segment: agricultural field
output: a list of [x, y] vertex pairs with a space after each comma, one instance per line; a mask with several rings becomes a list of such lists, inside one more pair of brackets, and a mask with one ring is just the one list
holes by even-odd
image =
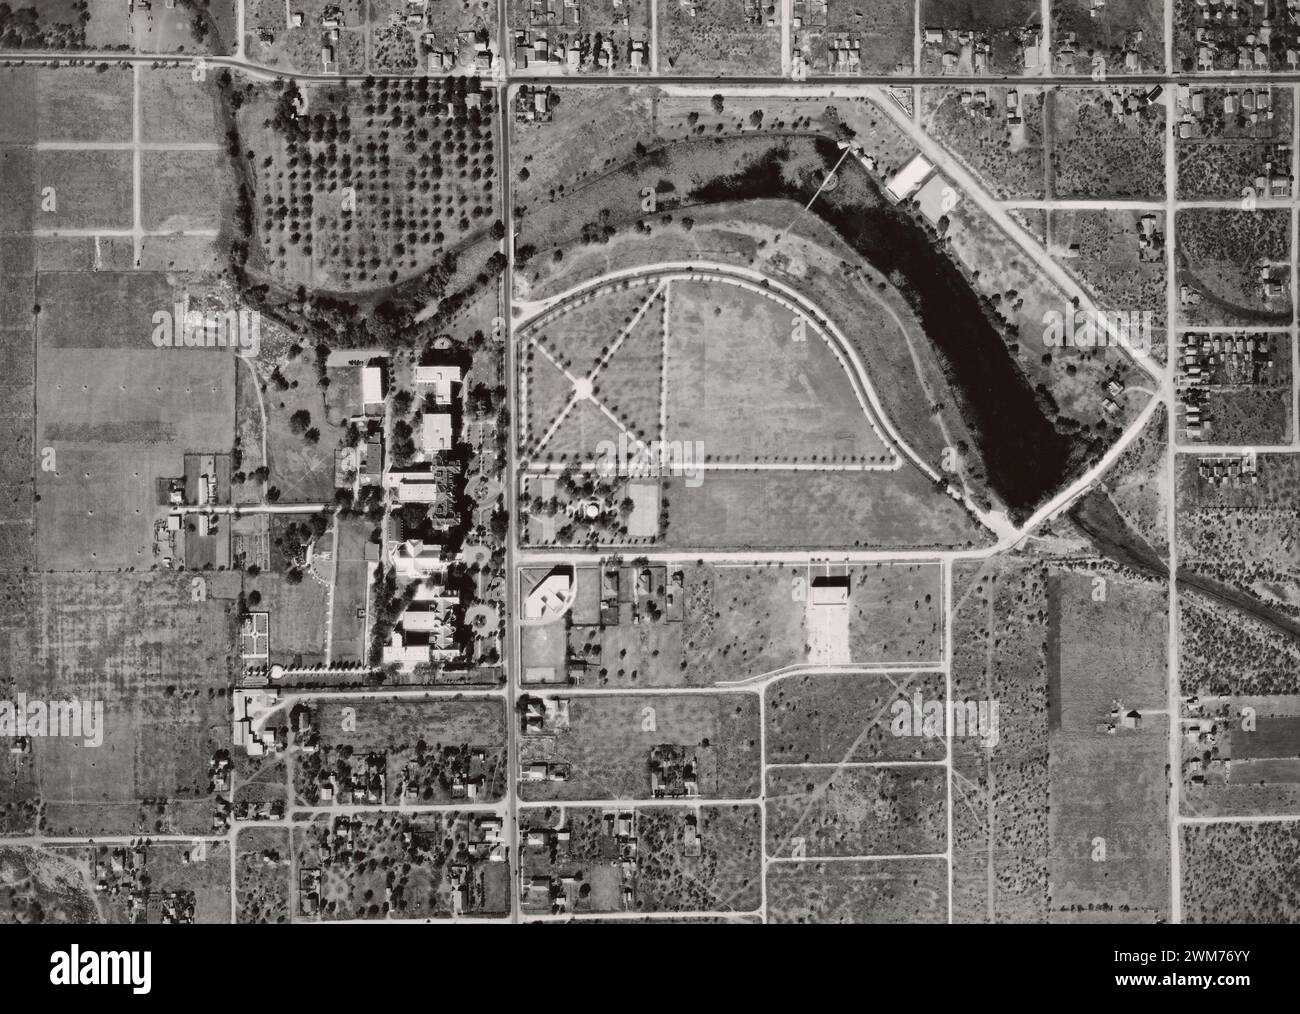
[[234, 617], [231, 602], [212, 598], [197, 602], [188, 576], [164, 573], [80, 574], [33, 574], [24, 640], [30, 661], [14, 675], [13, 691], [48, 700], [76, 698], [94, 719], [83, 738], [49, 737], [34, 741], [31, 756], [44, 805], [43, 828], [48, 835], [208, 832], [217, 807], [208, 773], [214, 757], [230, 744], [229, 706], [225, 698], [234, 673]]
[[166, 552], [154, 538], [154, 524], [161, 512], [157, 481], [183, 474], [182, 455], [187, 452], [218, 452], [231, 447], [236, 358], [229, 349], [154, 348], [151, 318], [157, 311], [173, 312], [173, 289], [159, 273], [46, 273], [38, 279], [38, 298], [45, 305], [38, 318], [36, 443], [47, 463], [38, 474], [39, 562], [44, 569], [111, 569], [155, 566]]
[[1051, 0], [1052, 35], [1054, 42], [1054, 70], [1058, 73], [1092, 74], [1099, 68], [1110, 73], [1158, 72], [1164, 69], [1164, 6], [1161, 0], [1110, 0], [1099, 6], [1092, 0]]
[[346, 291], [384, 287], [420, 274], [445, 255], [486, 237], [496, 218], [494, 199], [495, 160], [493, 92], [481, 89], [477, 79], [460, 76], [443, 79], [380, 80], [335, 87], [245, 89], [238, 125], [257, 166], [254, 202], [257, 234], [265, 267], [282, 281]]
[[779, 8], [769, 0], [690, 0], [689, 4], [676, 0], [651, 0], [658, 4], [659, 64], [661, 73], [718, 75], [777, 74], [781, 71]]
[[1050, 919], [1074, 919], [1095, 911], [1125, 911], [1133, 922], [1161, 919], [1167, 910], [1168, 844], [1165, 765], [1168, 757], [1168, 720], [1165, 714], [1167, 590], [1163, 583], [1128, 580], [1105, 568], [1052, 574], [1048, 582], [1052, 654], [1049, 658], [1049, 770], [1051, 809], [1049, 816], [1048, 897]]
[[1179, 286], [1183, 321], [1189, 324], [1217, 325], [1288, 324], [1292, 318], [1289, 214], [1285, 210], [1261, 209], [1254, 211], [1214, 208], [1185, 208], [1178, 211], [1176, 217]]
[[1183, 852], [1183, 910], [1187, 922], [1222, 924], [1251, 923], [1292, 924], [1300, 920], [1300, 884], [1296, 881], [1297, 855], [1300, 848], [1300, 829], [1293, 823], [1183, 825], [1181, 829]]
[[1001, 198], [1040, 199], [1046, 195], [1047, 177], [1044, 136], [1045, 96], [1049, 94], [1038, 88], [997, 86], [984, 88], [921, 88], [922, 121], [928, 134], [940, 141], [979, 176], [992, 193]]
[[768, 920], [774, 924], [793, 923], [842, 924], [945, 923], [948, 915], [947, 864], [940, 859], [916, 859], [817, 861], [813, 860], [773, 863], [767, 869]]
[[651, 791], [650, 751], [656, 747], [680, 748], [693, 754], [700, 796], [707, 799], [754, 799], [759, 793], [759, 735], [757, 695], [748, 693], [637, 696], [631, 693], [619, 696], [553, 698], [559, 711], [535, 732], [527, 732], [519, 742], [520, 761], [525, 771], [540, 765], [546, 780], [523, 780], [519, 787], [520, 798], [532, 802], [595, 799], [650, 799]]
[[1147, 88], [1090, 89], [1057, 87], [1052, 93], [1053, 114], [1051, 156], [1054, 196], [1061, 198], [1164, 198], [1164, 157], [1165, 105], [1149, 100]]
[[998, 704], [998, 741], [989, 749], [989, 739], [953, 738], [953, 919], [957, 923], [1042, 922], [1048, 917], [1049, 815], [1045, 804], [1049, 791], [1049, 650], [1048, 569], [1037, 560], [1005, 558], [976, 563], [954, 563], [952, 692], [955, 700]]
[[465, 800], [489, 803], [503, 798], [506, 782], [506, 718], [501, 702], [488, 700], [450, 700], [419, 702], [370, 699], [345, 703], [322, 697], [307, 704], [309, 715], [296, 727], [295, 742], [311, 750], [295, 764], [295, 792], [300, 803], [311, 805], [350, 801], [374, 805], [411, 803], [424, 805]]

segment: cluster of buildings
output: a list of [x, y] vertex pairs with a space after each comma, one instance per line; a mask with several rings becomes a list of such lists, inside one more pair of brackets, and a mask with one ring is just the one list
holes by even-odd
[[[344, 13], [339, 5], [326, 5], [319, 18], [319, 26], [322, 46], [320, 54], [322, 73], [329, 74], [337, 74], [339, 70], [337, 59], [337, 49], [340, 38], [340, 31], [344, 26]], [[291, 29], [302, 29], [306, 27], [306, 16], [303, 11], [291, 11], [289, 15], [289, 25]], [[261, 36], [261, 41], [269, 44], [274, 39]]]
[[523, 85], [516, 90], [514, 112], [516, 122], [525, 123], [549, 123], [553, 121], [550, 87], [542, 88]]
[[[1279, 40], [1283, 42], [1288, 68], [1300, 67], [1300, 51], [1282, 31], [1286, 26], [1277, 24], [1267, 15], [1276, 11], [1277, 4], [1263, 0], [1194, 0], [1192, 23], [1194, 36], [1196, 69], [1210, 72], [1220, 64], [1230, 64], [1224, 54], [1232, 54], [1235, 60], [1234, 70], [1268, 70], [1270, 51]], [[1286, 6], [1293, 20], [1298, 7], [1293, 0], [1287, 0]], [[1280, 40], [1274, 37], [1280, 33], [1285, 36]]]
[[[993, 50], [992, 35], [986, 31], [958, 30], [930, 27], [923, 30], [923, 42], [926, 47], [941, 47], [941, 65], [944, 73], [965, 74], [980, 74], [988, 72]], [[1034, 28], [1025, 28], [1015, 33], [1015, 42], [1020, 51], [1024, 72], [1029, 73], [1041, 70], [1047, 65], [1041, 31]]]
[[231, 455], [227, 453], [198, 453], [184, 454], [184, 476], [160, 479], [159, 486], [164, 492], [160, 506], [167, 508], [166, 516], [154, 522], [153, 554], [158, 563], [167, 568], [181, 566], [191, 570], [228, 568], [231, 563], [230, 515], [215, 509], [231, 503]]
[[1253, 386], [1270, 384], [1274, 377], [1276, 355], [1275, 340], [1266, 335], [1254, 334], [1216, 334], [1195, 333], [1180, 335], [1178, 346], [1178, 382], [1180, 401], [1184, 410], [1184, 428], [1190, 438], [1203, 438], [1210, 420], [1205, 413], [1211, 385]]
[[1107, 103], [1111, 114], [1117, 120], [1139, 115], [1150, 106], [1157, 102], [1163, 94], [1163, 86], [1155, 85], [1148, 88], [1126, 88], [1114, 87], [1109, 89], [1103, 100]]
[[[884, 193], [893, 203], [900, 204], [911, 201], [916, 203], [923, 216], [930, 225], [937, 228], [941, 220], [948, 216], [958, 203], [956, 188], [922, 155], [918, 153], [885, 183]], [[859, 159], [869, 171], [874, 173], [876, 164], [865, 156]]]
[[160, 891], [151, 889], [151, 879], [147, 871], [147, 847], [140, 845], [113, 848], [105, 856], [96, 848], [89, 849], [90, 879], [98, 893], [111, 897], [126, 895], [125, 907], [129, 919], [135, 923], [164, 924], [193, 924], [197, 899], [193, 891]]
[[[1139, 73], [1144, 69], [1141, 51], [1141, 47], [1145, 39], [1145, 34], [1140, 28], [1126, 33], [1124, 43], [1121, 50], [1124, 71], [1130, 73]], [[1056, 52], [1058, 59], [1071, 66], [1079, 55], [1080, 46], [1076, 31], [1065, 32], [1057, 41]], [[1105, 0], [1092, 0], [1093, 5], [1090, 10], [1090, 16], [1096, 18], [1105, 5]]]
[[638, 72], [649, 65], [649, 47], [646, 39], [630, 38], [620, 41], [611, 32], [551, 32], [520, 29], [514, 32], [514, 62], [516, 69], [527, 69], [536, 72], [547, 69], [572, 73], [592, 69], [607, 72], [624, 67]]
[[1198, 458], [1198, 477], [1201, 481], [1213, 486], [1228, 487], [1238, 487], [1258, 484], [1258, 463], [1255, 454], [1208, 456]]

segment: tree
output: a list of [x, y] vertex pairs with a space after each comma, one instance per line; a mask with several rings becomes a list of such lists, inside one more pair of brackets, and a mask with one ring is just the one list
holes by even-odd
[[724, 100], [722, 94], [714, 94], [711, 99], [711, 106], [715, 114], [719, 115], [723, 112], [724, 106]]

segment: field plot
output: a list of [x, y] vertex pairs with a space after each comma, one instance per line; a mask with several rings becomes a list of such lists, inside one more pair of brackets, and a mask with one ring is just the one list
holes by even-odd
[[1183, 848], [1183, 897], [1184, 917], [1188, 922], [1224, 924], [1247, 923], [1279, 924], [1300, 922], [1300, 881], [1296, 880], [1300, 866], [1300, 825], [1293, 823], [1182, 825], [1181, 832]]
[[1077, 279], [1093, 293], [1099, 309], [1132, 312], [1150, 312], [1156, 320], [1164, 321], [1165, 313], [1166, 263], [1164, 214], [1158, 212], [1105, 211], [1053, 211], [1050, 215], [1051, 251]]
[[[256, 156], [255, 217], [261, 256], [267, 268], [284, 281], [348, 291], [385, 287], [428, 271], [430, 286], [437, 288], [456, 268], [444, 256], [487, 237], [493, 223], [495, 166], [493, 92], [479, 89], [478, 79], [457, 76], [444, 79], [372, 80], [338, 87], [254, 91], [239, 112], [240, 133]], [[307, 109], [298, 113], [295, 104], [301, 94]]]
[[75, 150], [39, 149], [30, 154], [30, 174], [25, 187], [33, 214], [33, 227], [38, 230], [97, 229], [129, 229], [132, 225], [132, 157], [129, 151], [82, 149]]
[[904, 710], [898, 704], [912, 705], [918, 692], [925, 703], [944, 700], [944, 682], [941, 674], [848, 674], [820, 673], [785, 677], [774, 681], [766, 689], [766, 744], [768, 764], [829, 764], [908, 760], [942, 760], [946, 749], [943, 736], [895, 735], [894, 720]]
[[553, 699], [556, 711], [539, 728], [521, 738], [519, 752], [524, 771], [540, 773], [542, 780], [524, 780], [520, 785], [520, 798], [531, 801], [613, 799], [651, 799], [652, 790], [651, 752], [655, 750], [692, 757], [700, 796], [707, 799], [739, 799], [756, 797], [759, 791], [759, 736], [757, 695], [747, 693], [637, 696], [629, 695]]
[[1099, 198], [1162, 198], [1164, 194], [1164, 154], [1165, 106], [1147, 99], [1147, 89], [1121, 89], [1107, 90], [1059, 87], [1053, 91], [1052, 164], [1055, 197]]
[[990, 736], [977, 740], [954, 735], [953, 780], [953, 914], [955, 923], [1046, 920], [1048, 861], [1048, 658], [1047, 569], [1035, 561], [999, 558], [985, 562], [953, 564], [953, 657], [952, 690], [955, 700], [998, 705], [997, 741], [989, 749]]
[[337, 518], [335, 522], [339, 527], [338, 542], [334, 563], [333, 614], [331, 633], [331, 661], [335, 663], [363, 662], [367, 657], [367, 599], [371, 566], [365, 559], [366, 547], [369, 543], [370, 529], [368, 523], [361, 520]]
[[856, 73], [880, 74], [909, 72], [913, 66], [914, 0], [875, 0], [868, 4], [847, 0], [796, 0], [792, 6], [792, 39], [809, 70], [813, 75]]
[[926, 130], [978, 174], [992, 193], [1003, 198], [1041, 198], [1045, 196], [1047, 178], [1044, 139], [1044, 91], [1037, 88], [996, 86], [984, 88], [922, 88], [921, 93], [923, 123]]
[[1134, 583], [1108, 572], [1089, 573], [1055, 573], [1048, 583], [1055, 658], [1049, 656], [1050, 800], [1049, 904], [1052, 918], [1076, 918], [1085, 912], [1122, 910], [1134, 921], [1160, 919], [1167, 910], [1168, 846], [1165, 766], [1168, 753], [1168, 720], [1164, 712], [1167, 587], [1159, 583]]
[[1239, 199], [1249, 194], [1261, 198], [1287, 197], [1294, 187], [1290, 175], [1293, 124], [1293, 99], [1291, 89], [1266, 86], [1241, 89], [1189, 88], [1185, 85], [1178, 91], [1177, 158], [1179, 198], [1188, 199]]
[[[210, 831], [211, 812], [203, 812], [213, 793], [208, 771], [216, 753], [230, 746], [230, 718], [225, 695], [233, 677], [234, 620], [232, 602], [216, 600], [194, 602], [189, 576], [164, 573], [80, 574], [35, 577], [28, 629], [29, 659], [15, 674], [14, 690], [47, 700], [75, 698], [98, 707], [92, 739], [101, 738], [101, 746], [85, 747], [79, 738], [50, 737], [34, 741], [33, 750], [49, 834], [118, 834], [166, 831], [174, 819], [203, 819], [197, 830]], [[173, 826], [172, 833], [195, 832], [194, 826]]]
[[239, 831], [235, 863], [236, 921], [241, 924], [276, 924], [289, 922], [292, 902], [291, 891], [292, 863], [291, 838], [289, 828], [248, 828]]
[[154, 538], [154, 524], [161, 512], [157, 480], [183, 475], [183, 453], [227, 451], [232, 440], [235, 359], [230, 349], [157, 349], [151, 343], [153, 313], [173, 310], [172, 291], [164, 275], [101, 272], [41, 275], [39, 285], [37, 447], [52, 448], [55, 470], [38, 473], [39, 560], [45, 569], [111, 569], [147, 566], [160, 562], [167, 551]]
[[646, 807], [606, 810], [580, 807], [526, 808], [521, 813], [522, 908], [525, 913], [652, 912], [752, 912], [760, 906], [761, 850], [761, 819], [758, 807], [745, 805]]
[[142, 159], [142, 223], [145, 229], [161, 232], [206, 229], [215, 230], [227, 216], [223, 212], [227, 155], [220, 151], [176, 151], [172, 152], [145, 152]]
[[768, 921], [772, 923], [858, 924], [865, 923], [943, 923], [947, 921], [947, 863], [942, 858], [932, 859], [813, 861], [774, 863], [767, 868]]
[[133, 79], [130, 67], [115, 66], [101, 72], [91, 67], [61, 67], [57, 68], [13, 67], [0, 69], [0, 86], [8, 98], [0, 114], [0, 144], [34, 144], [38, 142], [129, 142], [132, 138]]
[[1211, 208], [1184, 208], [1176, 213], [1178, 276], [1183, 319], [1188, 324], [1232, 325], [1237, 324], [1289, 324], [1292, 318], [1289, 212], [1283, 210], [1261, 209], [1253, 211]]
[[1054, 69], [1059, 73], [1091, 74], [1098, 66], [1097, 57], [1104, 61], [1100, 66], [1112, 73], [1158, 72], [1164, 68], [1164, 14], [1162, 0], [1110, 0], [1101, 6], [1090, 0], [1050, 0], [1054, 45]]
[[1295, 544], [1300, 525], [1293, 509], [1297, 468], [1294, 456], [1283, 454], [1258, 454], [1239, 475], [1220, 477], [1217, 473], [1239, 468], [1247, 458], [1179, 456], [1177, 533], [1180, 560], [1187, 569], [1247, 596], [1236, 605], [1260, 613], [1266, 621], [1270, 609], [1284, 619], [1300, 616], [1300, 552]]
[[[329, 617], [328, 585], [324, 578], [310, 572], [296, 581], [288, 575], [296, 569], [291, 564], [283, 573], [264, 570], [258, 575], [247, 579], [245, 589], [248, 594], [258, 593], [257, 610], [270, 613], [269, 662], [295, 669], [323, 665], [327, 662], [325, 650]], [[293, 517], [288, 515], [273, 515], [276, 525]]]
[[187, 144], [218, 143], [222, 136], [219, 120], [218, 92], [212, 79], [195, 82], [190, 68], [151, 67], [142, 70], [140, 93], [141, 140], [148, 143], [166, 143]]
[[506, 782], [506, 732], [504, 706], [497, 700], [404, 701], [400, 700], [338, 702], [324, 698], [307, 704], [309, 713], [294, 740], [315, 748], [296, 764], [296, 793], [302, 803], [429, 804], [465, 800], [487, 803], [502, 798]]
[[660, 72], [680, 75], [701, 74], [714, 75], [777, 74], [781, 70], [779, 9], [768, 0], [691, 0], [687, 5], [675, 0], [653, 0], [657, 5]]
[[922, 766], [825, 769], [778, 768], [767, 771], [767, 849], [769, 856], [810, 858], [939, 853], [945, 850], [947, 810], [947, 770], [940, 765]]

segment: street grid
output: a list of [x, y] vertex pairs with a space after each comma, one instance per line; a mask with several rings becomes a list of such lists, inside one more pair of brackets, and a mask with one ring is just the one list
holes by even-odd
[[[1042, 507], [1023, 526], [996, 528], [997, 542], [982, 549], [951, 551], [875, 551], [695, 552], [686, 546], [637, 552], [652, 562], [705, 561], [730, 567], [761, 563], [874, 562], [932, 562], [942, 569], [943, 662], [933, 666], [791, 666], [737, 682], [635, 691], [638, 697], [650, 694], [757, 694], [761, 742], [759, 796], [746, 799], [623, 799], [568, 801], [558, 804], [521, 802], [512, 777], [506, 799], [494, 804], [292, 806], [294, 821], [237, 821], [225, 835], [147, 836], [152, 843], [228, 843], [231, 863], [231, 921], [236, 920], [235, 881], [238, 836], [244, 830], [297, 825], [297, 814], [492, 812], [507, 818], [511, 871], [511, 922], [643, 918], [767, 916], [767, 871], [773, 864], [800, 860], [769, 855], [767, 836], [767, 771], [776, 768], [804, 768], [825, 784], [839, 771], [854, 767], [938, 766], [946, 772], [946, 850], [940, 853], [815, 857], [817, 862], [942, 858], [948, 863], [947, 921], [953, 921], [953, 827], [954, 785], [952, 723], [948, 722], [943, 760], [910, 762], [768, 763], [766, 747], [766, 687], [776, 679], [805, 673], [872, 672], [905, 678], [926, 672], [943, 674], [947, 708], [953, 704], [953, 561], [987, 559], [1022, 545], [1033, 530], [1065, 510], [1103, 475], [1163, 405], [1166, 410], [1168, 503], [1165, 517], [1171, 574], [1178, 565], [1176, 481], [1179, 455], [1244, 451], [1239, 445], [1179, 443], [1174, 341], [1178, 333], [1238, 330], [1285, 333], [1292, 339], [1292, 440], [1250, 450], [1300, 454], [1300, 331], [1295, 320], [1300, 291], [1295, 262], [1300, 241], [1300, 199], [1294, 191], [1288, 200], [1259, 200], [1259, 209], [1289, 209], [1291, 221], [1290, 272], [1292, 323], [1283, 327], [1168, 327], [1169, 353], [1165, 364], [1136, 360], [1158, 388], [1144, 411], [1101, 462]], [[560, 916], [522, 914], [519, 902], [519, 812], [546, 806], [619, 808], [722, 805], [758, 805], [761, 817], [761, 906], [753, 911], [567, 913]], [[1166, 224], [1166, 320], [1179, 320], [1175, 214], [1185, 208], [1239, 208], [1238, 201], [1178, 200], [1174, 130], [1166, 123], [1165, 201], [997, 200], [978, 179], [921, 128], [919, 100], [910, 117], [885, 95], [885, 87], [977, 85], [1006, 82], [1038, 86], [1087, 86], [1087, 78], [1049, 74], [993, 77], [926, 76], [919, 74], [922, 23], [921, 0], [915, 4], [914, 68], [912, 74], [839, 76], [792, 83], [789, 76], [791, 0], [781, 0], [782, 77], [712, 78], [661, 75], [652, 3], [651, 74], [561, 77], [513, 72], [507, 65], [485, 86], [499, 89], [501, 218], [514, 235], [509, 152], [513, 108], [506, 92], [517, 85], [670, 87], [694, 94], [743, 92], [865, 97], [876, 103], [1065, 293], [1091, 305], [1090, 296], [1007, 213], [1013, 210], [1163, 210]], [[41, 149], [124, 149], [133, 155], [133, 225], [130, 229], [38, 230], [33, 235], [132, 237], [137, 267], [143, 243], [152, 233], [142, 228], [142, 151], [203, 150], [220, 146], [144, 143], [140, 136], [140, 71], [145, 65], [186, 66], [191, 61], [170, 55], [110, 52], [54, 56], [47, 53], [0, 53], [3, 64], [128, 63], [134, 69], [134, 139], [125, 143], [39, 143]], [[1168, 665], [1170, 921], [1182, 922], [1180, 827], [1218, 823], [1293, 823], [1300, 815], [1188, 816], [1180, 810], [1182, 695], [1179, 680], [1178, 591], [1171, 579], [1168, 590]], [[517, 626], [507, 623], [508, 682], [500, 690], [476, 691], [391, 688], [373, 691], [291, 692], [282, 703], [375, 698], [500, 700], [507, 708], [509, 770], [519, 771], [519, 731], [514, 716], [522, 686]], [[1173, 65], [1173, 0], [1165, 0], [1166, 68], [1152, 73], [1109, 75], [1107, 84], [1300, 85], [1300, 72], [1184, 73], [1169, 70]], [[521, 548], [515, 512], [511, 511], [507, 556], [507, 601], [513, 609], [519, 600], [519, 572], [524, 566], [558, 562], [597, 563], [608, 555], [598, 551]], [[501, 249], [510, 260], [500, 289], [501, 320], [511, 405], [520, 406], [517, 333], [527, 321], [512, 314], [513, 244], [503, 240]], [[335, 83], [349, 76], [272, 71], [244, 59], [241, 2], [239, 44], [233, 57], [203, 57], [206, 66], [231, 69], [257, 81], [288, 77], [301, 82]], [[133, 844], [141, 836], [36, 836], [4, 838], [11, 845]], [[517, 426], [512, 426], [506, 501], [517, 502], [520, 456]], [[264, 504], [238, 507], [242, 513], [310, 512], [321, 504]], [[628, 691], [576, 687], [528, 693], [544, 696], [621, 695]], [[499, 0], [498, 51], [509, 52], [505, 0]], [[1300, 103], [1293, 94], [1293, 161], [1300, 156]], [[292, 740], [288, 757], [287, 785], [293, 789]], [[490, 918], [456, 918], [438, 921], [501, 922]], [[1043, 27], [1049, 31], [1048, 0], [1043, 0]], [[1292, 180], [1300, 179], [1300, 165], [1292, 163]], [[993, 874], [990, 826], [990, 893]], [[186, 235], [215, 235], [202, 229]]]

